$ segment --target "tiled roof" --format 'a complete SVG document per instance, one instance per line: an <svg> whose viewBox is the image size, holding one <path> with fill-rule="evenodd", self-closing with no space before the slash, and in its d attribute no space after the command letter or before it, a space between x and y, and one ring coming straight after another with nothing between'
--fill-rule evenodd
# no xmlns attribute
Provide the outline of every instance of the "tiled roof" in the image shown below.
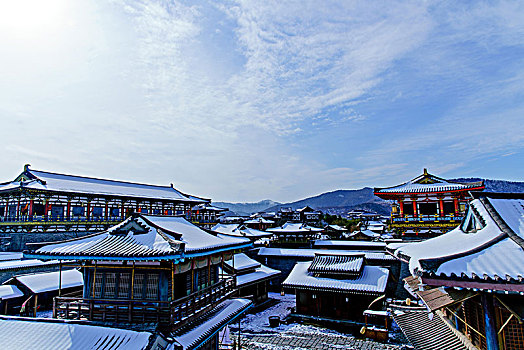
<svg viewBox="0 0 524 350"><path fill-rule="evenodd" d="M132 350L138 350L147 349L152 334L148 332L139 332L115 328L103 327L71 323L52 319L34 319L22 318L10 316L0 316L0 343L5 347L13 350L32 349L51 349L55 350L78 349L93 349L115 350L119 349Z"/></svg>
<svg viewBox="0 0 524 350"><path fill-rule="evenodd" d="M243 237L249 238L253 240L262 238L267 237L271 237L274 233L262 231L250 228L248 228L241 224L218 224L211 228L212 232L213 231L221 233L232 236Z"/></svg>
<svg viewBox="0 0 524 350"><path fill-rule="evenodd" d="M328 274L351 275L359 275L364 265L364 255L343 255L337 254L335 255L318 253L313 260L308 268L308 272L314 274Z"/></svg>
<svg viewBox="0 0 524 350"><path fill-rule="evenodd" d="M389 271L384 268L373 266L364 266L359 277L352 279L339 279L323 277L316 277L307 271L312 262L298 262L289 275L283 283L283 287L302 289L326 291L344 292L353 293L379 294L384 293L389 275Z"/></svg>
<svg viewBox="0 0 524 350"><path fill-rule="evenodd" d="M251 306L252 302L246 299L230 299L223 302L209 312L188 325L173 335L176 342L181 346L183 350L189 350L194 349L200 345L204 341L216 333ZM176 348L172 345L167 349L172 350Z"/></svg>
<svg viewBox="0 0 524 350"><path fill-rule="evenodd" d="M436 314L430 318L427 310L407 310L391 312L395 321L399 326L410 342L417 350L469 350L456 334L452 330L449 325Z"/></svg>
<svg viewBox="0 0 524 350"><path fill-rule="evenodd" d="M225 265L226 264L238 272L245 270L255 269L260 267L261 265L260 263L250 258L246 255L244 253L240 253L238 254L234 254L234 255L231 260L225 261Z"/></svg>
<svg viewBox="0 0 524 350"><path fill-rule="evenodd" d="M0 261L0 271L21 269L40 266L53 265L58 265L59 261L56 260L52 261L47 261L45 262L40 260L34 259L29 259L27 260L16 260Z"/></svg>
<svg viewBox="0 0 524 350"><path fill-rule="evenodd" d="M322 248L343 247L347 249L364 248L369 250L374 249L382 250L386 247L386 243L382 242L373 242L342 240L316 240L313 244L313 248Z"/></svg>
<svg viewBox="0 0 524 350"><path fill-rule="evenodd" d="M384 188L375 188L374 192L378 195L392 193L419 193L438 192L442 192L471 189L475 188L484 188L483 181L468 183L456 182L443 179L427 173L423 174L407 182L400 185Z"/></svg>
<svg viewBox="0 0 524 350"><path fill-rule="evenodd" d="M135 215L106 231L82 238L47 245L31 253L26 253L25 257L72 259L81 258L119 260L171 260L194 255L199 253L245 246L249 245L249 239L223 236L216 236L201 229L181 217L165 217L146 215Z"/></svg>
<svg viewBox="0 0 524 350"><path fill-rule="evenodd" d="M171 186L161 186L127 182L62 174L40 171L27 168L27 170L22 174L31 179L27 181L13 182L0 186L0 190L8 190L16 188L26 188L30 189L87 194L94 194L127 197L158 199L197 203L207 202L208 200L186 195Z"/></svg>

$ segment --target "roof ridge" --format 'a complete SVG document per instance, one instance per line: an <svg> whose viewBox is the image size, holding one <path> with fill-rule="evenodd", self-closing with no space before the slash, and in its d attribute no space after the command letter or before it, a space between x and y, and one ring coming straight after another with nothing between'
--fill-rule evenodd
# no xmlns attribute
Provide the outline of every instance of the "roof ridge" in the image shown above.
<svg viewBox="0 0 524 350"><path fill-rule="evenodd" d="M480 197L479 199L486 209L501 231L507 234L507 236L523 249L524 249L524 239L514 232L506 223L499 214L490 202L487 197Z"/></svg>

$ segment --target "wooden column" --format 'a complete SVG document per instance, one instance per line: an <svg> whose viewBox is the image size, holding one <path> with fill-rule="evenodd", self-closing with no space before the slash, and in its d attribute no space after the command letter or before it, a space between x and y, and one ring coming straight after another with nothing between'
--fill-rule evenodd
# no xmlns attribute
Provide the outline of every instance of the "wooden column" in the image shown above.
<svg viewBox="0 0 524 350"><path fill-rule="evenodd" d="M439 199L439 207L440 213L439 213L440 215L438 216L443 217L444 215L444 210L443 203L443 199Z"/></svg>
<svg viewBox="0 0 524 350"><path fill-rule="evenodd" d="M123 219L125 216L125 208L124 201L122 201L121 208L121 215Z"/></svg>
<svg viewBox="0 0 524 350"><path fill-rule="evenodd" d="M400 217L404 217L404 204L402 200L399 200L399 203Z"/></svg>
<svg viewBox="0 0 524 350"><path fill-rule="evenodd" d="M105 219L108 220L109 216L109 208L108 201L106 201L105 204Z"/></svg>
<svg viewBox="0 0 524 350"><path fill-rule="evenodd" d="M9 207L9 198L7 198L6 201L4 216L6 218L8 217Z"/></svg>
<svg viewBox="0 0 524 350"><path fill-rule="evenodd" d="M131 282L131 299L135 298L134 297L134 283L135 267L135 262L133 261L132 269Z"/></svg>
<svg viewBox="0 0 524 350"><path fill-rule="evenodd" d="M171 299L173 302L175 299L175 294L174 277L174 263L172 260L171 265Z"/></svg>
<svg viewBox="0 0 524 350"><path fill-rule="evenodd" d="M88 200L87 206L87 210L86 215L87 220L89 220L91 212L91 204Z"/></svg>
<svg viewBox="0 0 524 350"><path fill-rule="evenodd" d="M495 315L493 303L493 296L484 292L481 295L481 300L483 307L485 326L485 331L487 350L499 350L498 343L497 331L495 327Z"/></svg>
<svg viewBox="0 0 524 350"><path fill-rule="evenodd" d="M71 216L71 201L72 200L68 199L66 209L66 219L69 220Z"/></svg>
<svg viewBox="0 0 524 350"><path fill-rule="evenodd" d="M459 213L459 207L458 198L454 198L453 201L454 201L455 215L458 215Z"/></svg>
<svg viewBox="0 0 524 350"><path fill-rule="evenodd" d="M17 221L19 219L21 215L20 216L20 208L21 194L18 198L17 205L16 213L16 217Z"/></svg>
<svg viewBox="0 0 524 350"><path fill-rule="evenodd" d="M34 304L33 317L37 318L36 317L36 315L38 303L38 294L33 295L35 296Z"/></svg>
<svg viewBox="0 0 524 350"><path fill-rule="evenodd" d="M417 204L416 200L413 200L412 204L413 206L413 216L416 217L418 216Z"/></svg>
<svg viewBox="0 0 524 350"><path fill-rule="evenodd" d="M97 261L95 261L94 269L93 273L92 288L91 292L92 296L93 300L95 296L95 287L96 273L97 265Z"/></svg>
<svg viewBox="0 0 524 350"><path fill-rule="evenodd" d="M60 259L59 261L59 285L58 294L59 298L61 296L62 280L62 263Z"/></svg>

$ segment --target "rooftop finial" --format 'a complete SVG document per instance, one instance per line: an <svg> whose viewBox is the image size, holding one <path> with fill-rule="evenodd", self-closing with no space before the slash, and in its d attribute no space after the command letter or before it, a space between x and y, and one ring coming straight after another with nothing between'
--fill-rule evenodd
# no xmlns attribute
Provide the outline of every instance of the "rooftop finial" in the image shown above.
<svg viewBox="0 0 524 350"><path fill-rule="evenodd" d="M24 167L24 172L28 171L30 166L32 165L29 164L25 164Z"/></svg>
<svg viewBox="0 0 524 350"><path fill-rule="evenodd" d="M427 177L428 173L427 168L424 168L423 173L423 175L426 175Z"/></svg>

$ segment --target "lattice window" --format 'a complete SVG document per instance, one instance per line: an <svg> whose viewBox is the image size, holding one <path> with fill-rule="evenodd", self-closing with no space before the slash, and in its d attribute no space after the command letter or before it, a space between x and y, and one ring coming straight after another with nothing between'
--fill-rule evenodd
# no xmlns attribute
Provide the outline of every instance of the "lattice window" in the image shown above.
<svg viewBox="0 0 524 350"><path fill-rule="evenodd" d="M514 316L506 326L503 331L503 341L504 349L509 350L516 350L523 349L524 345L524 326L518 322L518 321ZM511 315L509 311L503 309L499 309L501 312L501 316L502 322L505 322Z"/></svg>
<svg viewBox="0 0 524 350"><path fill-rule="evenodd" d="M118 298L127 299L129 298L130 282L130 273L120 273L120 277L118 287Z"/></svg>
<svg viewBox="0 0 524 350"><path fill-rule="evenodd" d="M191 294L192 289L191 286L192 279L191 274L190 272L186 274L186 293L187 295Z"/></svg>
<svg viewBox="0 0 524 350"><path fill-rule="evenodd" d="M146 292L145 299L152 300L158 300L159 284L159 275L157 274L149 274L147 277Z"/></svg>
<svg viewBox="0 0 524 350"><path fill-rule="evenodd" d="M115 298L116 294L116 273L110 272L106 272L105 275L104 294L104 298L107 299L111 299Z"/></svg>
<svg viewBox="0 0 524 350"><path fill-rule="evenodd" d="M94 298L102 298L102 289L104 274L99 272L100 273L95 273L94 293Z"/></svg>
<svg viewBox="0 0 524 350"><path fill-rule="evenodd" d="M133 296L134 299L144 299L143 291L144 283L144 274L140 273L136 273L134 277Z"/></svg>

